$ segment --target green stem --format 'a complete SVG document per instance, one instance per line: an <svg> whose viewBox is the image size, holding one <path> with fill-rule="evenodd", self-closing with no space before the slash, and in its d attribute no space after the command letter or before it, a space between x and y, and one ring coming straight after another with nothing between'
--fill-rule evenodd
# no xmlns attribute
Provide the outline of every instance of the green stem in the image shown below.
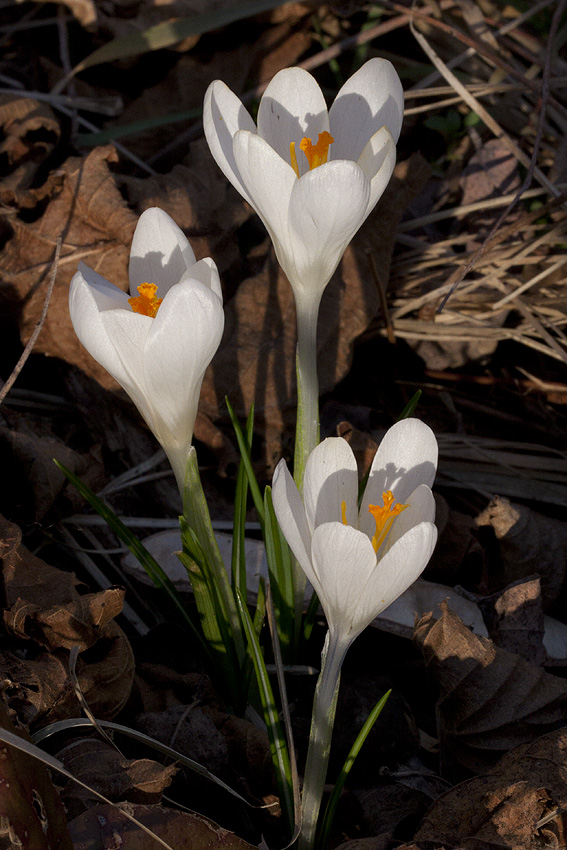
<svg viewBox="0 0 567 850"><path fill-rule="evenodd" d="M296 360L298 403L294 467L294 479L301 493L306 460L319 441L319 421L318 398L319 390L317 370L317 322L321 295L316 293L315 297L296 299L297 321L297 353Z"/></svg>
<svg viewBox="0 0 567 850"><path fill-rule="evenodd" d="M315 692L309 743L305 769L302 799L302 823L298 843L298 850L312 850L316 837L317 825L327 770L340 680L340 671L349 643L339 639L338 635L329 630L322 658L322 666Z"/></svg>
<svg viewBox="0 0 567 850"><path fill-rule="evenodd" d="M298 402L294 462L294 480L301 494L303 490L303 480L306 462L309 455L319 442L319 413L318 400L319 388L317 370L317 324L321 293L309 298L299 298L296 294L297 336L296 365ZM292 558L292 566L294 587L295 617L294 645L297 650L300 637L306 581L306 577L295 558Z"/></svg>

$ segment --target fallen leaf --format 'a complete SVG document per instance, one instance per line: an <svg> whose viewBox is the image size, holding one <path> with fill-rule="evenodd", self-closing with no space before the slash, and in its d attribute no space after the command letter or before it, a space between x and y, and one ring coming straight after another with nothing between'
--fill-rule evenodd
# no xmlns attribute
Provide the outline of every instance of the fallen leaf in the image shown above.
<svg viewBox="0 0 567 850"><path fill-rule="evenodd" d="M567 836L561 813L567 805L567 729L561 728L527 744L520 745L505 755L487 774L471 779L456 786L435 802L423 821L414 839L421 846L443 845L450 847L457 845L465 850L539 850L543 847L564 847ZM559 814L544 825L538 826L540 820L557 809Z"/></svg>
<svg viewBox="0 0 567 850"><path fill-rule="evenodd" d="M29 98L18 97L18 95L2 94L0 98L0 124L3 136L0 146L1 163L5 162L8 167L0 171L0 200L3 204L15 206L19 208L35 204L35 194L29 190L42 164L51 153L59 140L60 130L59 122L48 104Z"/></svg>
<svg viewBox="0 0 567 850"><path fill-rule="evenodd" d="M517 159L511 152L508 146L499 137L487 141L474 153L463 170L460 180L462 192L461 205L466 205L515 192L520 187L520 178Z"/></svg>
<svg viewBox="0 0 567 850"><path fill-rule="evenodd" d="M508 585L519 579L535 574L540 575L541 591L545 610L553 610L553 604L562 598L567 564L567 523L560 520L544 516L537 513L527 506L515 504L498 495L476 519L476 525L481 529L490 529L497 541L501 564L500 586Z"/></svg>
<svg viewBox="0 0 567 850"><path fill-rule="evenodd" d="M535 665L543 665L547 655L543 641L545 629L545 621L541 598L539 577L514 582L502 591L487 597L477 599L491 638L496 646L521 656Z"/></svg>
<svg viewBox="0 0 567 850"><path fill-rule="evenodd" d="M0 674L6 682L9 705L30 723L49 722L75 715L77 711L77 700L68 670L69 660L68 649L76 644L82 648L77 661L76 671L82 694L96 716L111 719L124 707L131 691L134 669L133 653L127 638L112 618L121 610L124 591L116 588L82 596L76 591L79 584L74 574L59 570L31 554L21 543L21 533L17 527L0 517L1 554L5 595L9 609L4 612L5 622L17 638L25 641L26 651L23 659L10 650L0 653ZM50 648L50 652L37 652L40 646Z"/></svg>
<svg viewBox="0 0 567 850"><path fill-rule="evenodd" d="M75 817L91 806L100 804L100 798L91 792L91 788L114 802L125 801L142 804L150 804L159 803L163 792L170 784L178 768L173 764L165 766L150 759L128 759L106 742L95 738L75 740L57 753L57 757L73 775L89 787L84 787L72 781L68 781L60 794L71 817Z"/></svg>
<svg viewBox="0 0 567 850"><path fill-rule="evenodd" d="M118 159L115 148L109 146L95 149L86 158L72 157L63 164L47 188L45 212L37 220L27 221L16 215L8 219L13 232L3 251L3 281L19 299L22 305L21 329L22 339L26 342L36 325L44 306L45 294L58 237L63 239L58 271L47 317L35 347L35 351L58 357L85 368L105 386L117 386L106 371L99 366L80 344L71 325L68 309L69 283L81 259L109 280L126 290L127 284L127 266L130 244L138 217L127 207L108 165Z"/></svg>
<svg viewBox="0 0 567 850"><path fill-rule="evenodd" d="M439 732L444 758L451 760L454 770L481 773L494 764L501 755L513 747L530 741L564 724L567 707L567 682L544 671L519 656L496 647L489 639L472 634L446 603L441 603L442 615L437 621L428 613L416 624L415 639L423 654L429 674L437 681L440 691L438 704Z"/></svg>
<svg viewBox="0 0 567 850"><path fill-rule="evenodd" d="M255 850L257 849L232 833L217 826L199 815L157 806L146 806L123 803L120 808L127 812L176 850L190 846L191 850L209 850L213 847L222 846L223 850ZM129 819L115 806L99 805L88 810L69 824L74 850L105 850L119 846L121 850L163 850L163 846Z"/></svg>
<svg viewBox="0 0 567 850"><path fill-rule="evenodd" d="M73 846L66 824L64 808L49 776L47 768L36 758L0 741L0 812L4 846L26 850L73 850ZM30 743L29 737L22 729L16 728L2 699L0 699L0 727Z"/></svg>

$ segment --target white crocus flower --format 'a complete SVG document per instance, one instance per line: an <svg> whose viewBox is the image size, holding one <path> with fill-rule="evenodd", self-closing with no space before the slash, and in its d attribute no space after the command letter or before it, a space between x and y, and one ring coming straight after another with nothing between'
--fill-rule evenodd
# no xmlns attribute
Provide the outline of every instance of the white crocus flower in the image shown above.
<svg viewBox="0 0 567 850"><path fill-rule="evenodd" d="M279 524L296 558L316 591L326 615L331 635L348 646L363 629L415 581L426 566L436 542L435 505L431 490L437 463L437 442L431 429L418 419L404 419L389 429L376 452L359 511L357 506L358 478L356 460L348 443L343 438L328 438L318 445L310 455L306 465L302 500L284 461L280 461L273 476L273 503Z"/></svg>
<svg viewBox="0 0 567 850"><path fill-rule="evenodd" d="M331 742L340 671L346 652L357 635L414 582L426 566L436 542L435 505L431 490L437 463L437 442L430 428L418 419L405 419L390 428L377 450L359 511L357 465L351 448L343 438L327 438L312 451L306 464L302 497L282 460L274 473L272 498L277 519L290 548L316 591L326 616L329 629L323 653L322 668L316 688L302 799L302 823L298 847L302 850L311 850L314 843Z"/></svg>
<svg viewBox="0 0 567 850"><path fill-rule="evenodd" d="M236 95L221 81L215 81L208 87L204 104L204 130L212 155L228 179L257 212L271 236L278 259L292 286L298 305L321 295L348 244L387 186L395 164L395 145L400 132L403 114L403 91L398 75L389 61L375 58L365 63L342 87L329 111L319 85L310 73L300 68L288 68L277 73L266 88L259 106L257 127Z"/></svg>
<svg viewBox="0 0 567 850"><path fill-rule="evenodd" d="M298 333L297 356L298 396L299 401L294 475L300 485L308 453L317 445L319 423L316 336L320 299L349 242L374 207L389 182L395 163L395 144L399 136L403 114L403 91L399 78L390 61L374 58L365 63L340 89L329 111L319 85L307 71L299 68L287 68L274 75L260 101L257 126L237 96L222 81L214 81L207 90L204 103L204 131L213 156L226 177L256 211L269 232L279 262L290 281L295 297Z"/></svg>
<svg viewBox="0 0 567 850"><path fill-rule="evenodd" d="M78 338L89 352L125 389L167 454L182 494L203 376L220 343L224 322L221 286L216 266L209 257L198 262L186 237L167 213L156 207L142 213L134 234L129 261L130 296L82 263L71 281L69 303L71 319Z"/></svg>

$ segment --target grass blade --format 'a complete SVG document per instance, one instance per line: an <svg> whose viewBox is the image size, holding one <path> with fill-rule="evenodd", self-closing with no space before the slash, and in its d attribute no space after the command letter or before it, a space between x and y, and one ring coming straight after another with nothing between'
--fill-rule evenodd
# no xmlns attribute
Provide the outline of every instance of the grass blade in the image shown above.
<svg viewBox="0 0 567 850"><path fill-rule="evenodd" d="M322 850L326 844L340 795L357 756L373 726L383 709L392 691L388 690L378 702L369 715L357 736L343 765L328 802L318 834L316 844L318 850Z"/></svg>
<svg viewBox="0 0 567 850"><path fill-rule="evenodd" d="M110 528L127 547L137 559L155 585L169 603L173 605L183 624L187 626L198 640L206 655L210 660L210 654L201 634L194 623L175 587L161 567L139 539L101 499L78 477L58 461L54 460L57 466L97 513L102 517Z"/></svg>
<svg viewBox="0 0 567 850"><path fill-rule="evenodd" d="M264 535L264 525L265 521L264 512L264 503L256 477L253 468L249 447L237 418L227 398L225 398L228 410L237 440L242 461L247 473L250 490L258 516L262 532ZM251 415L254 409L251 408Z"/></svg>
<svg viewBox="0 0 567 850"><path fill-rule="evenodd" d="M285 737L282 730L271 686L256 633L245 601L237 590L237 601L250 652L254 665L266 725L270 742L270 748L276 775L281 808L290 833L293 831L294 819L294 804L290 762Z"/></svg>
<svg viewBox="0 0 567 850"><path fill-rule="evenodd" d="M212 11L162 23L149 28L142 32L118 38L111 41L92 53L75 67L73 74L95 65L142 54L156 50L169 47L190 36L202 34L220 28L238 20L244 19L280 6L292 0L249 0Z"/></svg>

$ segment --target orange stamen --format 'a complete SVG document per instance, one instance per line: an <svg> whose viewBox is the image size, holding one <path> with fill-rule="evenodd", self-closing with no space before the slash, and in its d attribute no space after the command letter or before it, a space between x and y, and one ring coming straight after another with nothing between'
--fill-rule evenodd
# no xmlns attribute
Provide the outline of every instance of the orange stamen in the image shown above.
<svg viewBox="0 0 567 850"><path fill-rule="evenodd" d="M324 131L318 135L318 141L314 146L310 137L304 137L300 143L300 148L303 152L308 160L309 168L311 170L327 162L330 143L334 143L334 139L329 132ZM295 170L298 174L298 169Z"/></svg>
<svg viewBox="0 0 567 850"><path fill-rule="evenodd" d="M291 164L298 178L300 177L299 169L297 161L297 158L295 150L295 142L290 142L290 158Z"/></svg>
<svg viewBox="0 0 567 850"><path fill-rule="evenodd" d="M344 499L341 503L341 510L342 522L344 525L348 525L346 513L346 502Z"/></svg>
<svg viewBox="0 0 567 850"><path fill-rule="evenodd" d="M389 533L395 518L404 510L409 506L405 505L399 503L395 504L395 500L391 491L387 491L382 493L384 503L382 507L373 505L369 505L369 512L373 515L376 525L376 531L372 539L372 544L375 552L377 552Z"/></svg>
<svg viewBox="0 0 567 850"><path fill-rule="evenodd" d="M150 283L144 283L137 287L139 295L128 299L128 302L135 313L141 314L154 319L163 300L162 298L156 298L156 293L158 288L156 284Z"/></svg>

